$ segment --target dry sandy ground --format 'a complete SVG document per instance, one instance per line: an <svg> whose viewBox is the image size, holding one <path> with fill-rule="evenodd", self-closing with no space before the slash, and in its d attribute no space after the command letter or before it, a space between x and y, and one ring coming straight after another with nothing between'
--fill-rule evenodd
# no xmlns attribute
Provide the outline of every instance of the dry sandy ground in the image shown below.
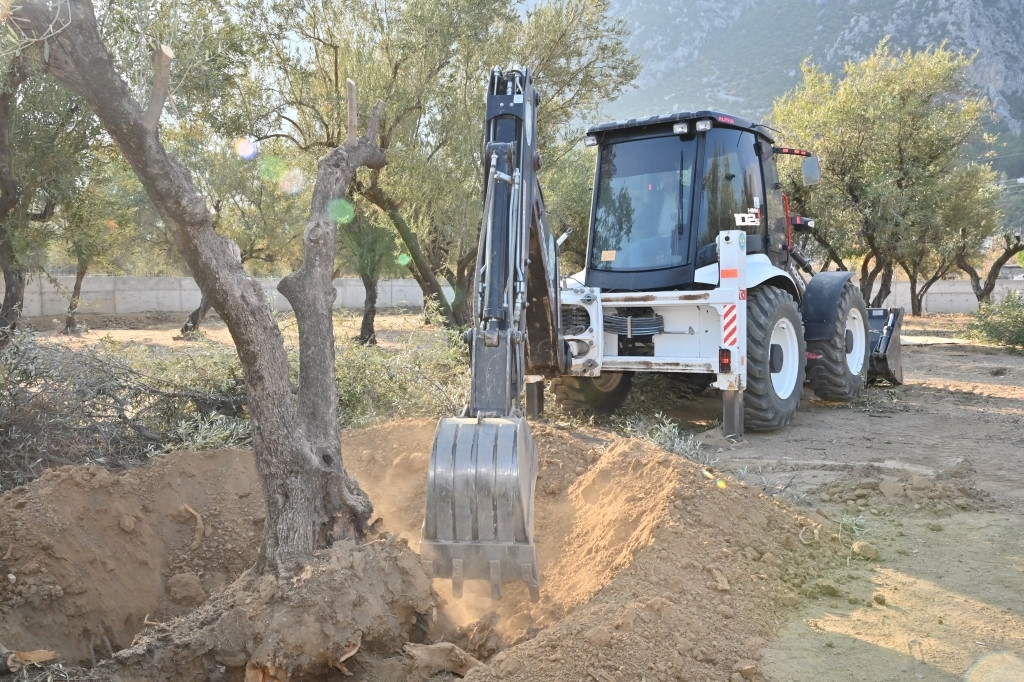
<svg viewBox="0 0 1024 682"><path fill-rule="evenodd" d="M542 599L534 605L515 587L497 604L481 590L454 601L441 582L432 638L447 638L486 663L468 672L472 680L769 680L773 681L1024 680L1024 386L1024 356L951 339L952 317L908 321L904 334L905 386L871 388L855 406L825 403L808 394L794 424L775 434L749 434L741 443L729 443L713 430L702 435L701 465L605 430L535 422L541 467L537 500L537 534L542 567ZM0 599L0 642L12 649L56 649L67 661L86 665L126 646L144 626L187 613L238 575L251 561L264 513L250 452L178 453L118 477L96 468L64 467L0 498ZM343 434L345 462L372 496L383 527L417 544L433 422L407 420ZM354 679L421 679L424 673L399 665L399 651L356 654L347 665ZM99 329L89 334L171 344L181 320L153 318L92 322L147 329ZM719 403L713 395L678 404L667 401L662 410L697 428L718 415ZM212 321L207 335L227 341L222 325ZM208 679L240 679L222 665ZM168 679L168 672L154 664L149 679Z"/></svg>

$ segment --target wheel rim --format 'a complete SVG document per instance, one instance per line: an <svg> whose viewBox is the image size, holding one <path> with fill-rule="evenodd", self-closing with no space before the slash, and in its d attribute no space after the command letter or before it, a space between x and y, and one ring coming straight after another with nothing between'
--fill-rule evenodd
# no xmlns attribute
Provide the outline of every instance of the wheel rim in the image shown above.
<svg viewBox="0 0 1024 682"><path fill-rule="evenodd" d="M846 354L846 362L850 372L855 375L859 375L863 369L865 358L866 344L865 325L860 310L852 308L847 316L845 333L851 334L853 342L851 351Z"/></svg>
<svg viewBox="0 0 1024 682"><path fill-rule="evenodd" d="M796 384L799 371L799 341L796 330L789 319L779 319L773 327L770 341L771 345L778 345L782 349L783 361L781 369L777 372L771 374L771 380L775 393L782 399L788 398L796 388Z"/></svg>
<svg viewBox="0 0 1024 682"><path fill-rule="evenodd" d="M606 393L611 391L617 388L621 381L622 377L621 373L605 372L596 377L593 377L594 386L599 390Z"/></svg>

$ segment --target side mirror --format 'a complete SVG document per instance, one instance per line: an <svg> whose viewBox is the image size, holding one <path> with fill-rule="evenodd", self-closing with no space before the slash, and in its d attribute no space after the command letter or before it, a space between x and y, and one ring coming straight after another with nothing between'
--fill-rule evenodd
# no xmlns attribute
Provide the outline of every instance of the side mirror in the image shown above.
<svg viewBox="0 0 1024 682"><path fill-rule="evenodd" d="M818 158L814 156L808 156L803 159L802 163L803 185L810 186L819 184L821 180L820 166Z"/></svg>
<svg viewBox="0 0 1024 682"><path fill-rule="evenodd" d="M790 220L793 232L800 233L809 233L815 228L815 220L809 218L798 216L792 216Z"/></svg>

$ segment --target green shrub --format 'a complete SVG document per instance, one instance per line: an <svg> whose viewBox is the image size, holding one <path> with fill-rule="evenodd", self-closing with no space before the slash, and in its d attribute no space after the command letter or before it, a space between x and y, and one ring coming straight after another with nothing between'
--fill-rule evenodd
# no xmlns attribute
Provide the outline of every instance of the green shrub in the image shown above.
<svg viewBox="0 0 1024 682"><path fill-rule="evenodd" d="M968 326L968 331L972 337L985 341L1001 345L1024 349L1024 297L1019 292L1010 291L996 304L983 304L973 320Z"/></svg>
<svg viewBox="0 0 1024 682"><path fill-rule="evenodd" d="M355 341L338 341L336 348L336 371L339 399L339 418L343 426L357 426L399 417L455 415L460 412L468 397L469 377L466 346L455 332L430 328L409 331L401 341L391 347L363 345Z"/></svg>

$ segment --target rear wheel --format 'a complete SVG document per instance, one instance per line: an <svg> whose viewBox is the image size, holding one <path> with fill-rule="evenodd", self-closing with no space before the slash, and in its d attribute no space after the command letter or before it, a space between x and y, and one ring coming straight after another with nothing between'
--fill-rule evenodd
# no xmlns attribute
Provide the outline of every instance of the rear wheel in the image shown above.
<svg viewBox="0 0 1024 682"><path fill-rule="evenodd" d="M604 372L597 377L559 376L552 381L551 387L557 401L563 406L575 411L586 410L601 414L611 414L625 402L632 384L633 372Z"/></svg>
<svg viewBox="0 0 1024 682"><path fill-rule="evenodd" d="M767 286L754 289L749 293L747 308L747 381L744 397L744 426L753 431L764 431L779 428L790 423L800 403L805 373L806 349L800 312L792 296L781 289Z"/></svg>
<svg viewBox="0 0 1024 682"><path fill-rule="evenodd" d="M848 402L857 399L864 384L864 375L868 360L868 335L867 308L858 288L848 281L843 288L838 304L837 315L829 339L809 341L807 345L809 352L822 355L820 359L814 360L808 370L809 383L817 396L825 400Z"/></svg>

